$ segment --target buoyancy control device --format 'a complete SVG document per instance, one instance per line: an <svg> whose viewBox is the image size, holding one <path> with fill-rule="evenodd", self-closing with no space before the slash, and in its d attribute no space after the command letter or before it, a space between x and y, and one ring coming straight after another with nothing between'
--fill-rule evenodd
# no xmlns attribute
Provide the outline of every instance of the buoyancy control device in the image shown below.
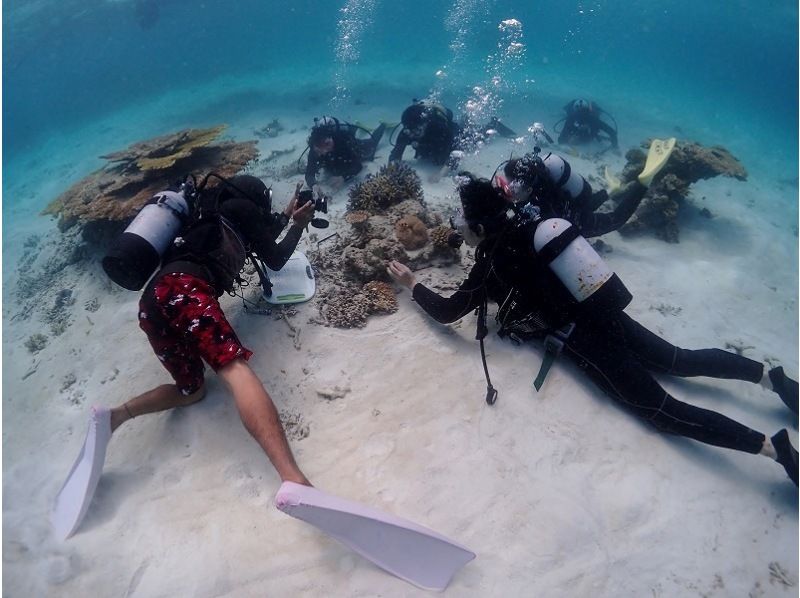
<svg viewBox="0 0 800 598"><path fill-rule="evenodd" d="M102 260L102 267L113 282L129 290L140 290L159 265L162 257L180 231L190 220L196 193L193 185L188 179L177 191L167 190L157 193L139 212L133 221L117 239L109 252Z"/></svg>

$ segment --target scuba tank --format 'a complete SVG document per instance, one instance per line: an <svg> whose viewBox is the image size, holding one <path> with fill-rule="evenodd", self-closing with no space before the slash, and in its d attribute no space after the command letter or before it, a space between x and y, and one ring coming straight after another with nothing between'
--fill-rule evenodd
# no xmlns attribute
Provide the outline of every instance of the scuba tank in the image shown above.
<svg viewBox="0 0 800 598"><path fill-rule="evenodd" d="M109 252L102 260L102 267L113 282L129 290L137 290L141 289L159 265L164 252L172 243L191 214L194 192L193 186L187 181L178 192L166 190L155 195L139 212L133 221L117 239Z"/></svg>
<svg viewBox="0 0 800 598"><path fill-rule="evenodd" d="M570 165L559 156L550 152L543 160L549 176L559 190L565 191L569 198L573 200L586 193L584 189L589 185L580 174L571 171Z"/></svg>
<svg viewBox="0 0 800 598"><path fill-rule="evenodd" d="M589 314L607 314L623 310L632 301L632 296L621 280L608 266L592 247L585 238L580 235L577 228L566 220L558 218L550 218L539 223L533 235L533 243L536 253L549 267L578 303L582 312Z"/></svg>

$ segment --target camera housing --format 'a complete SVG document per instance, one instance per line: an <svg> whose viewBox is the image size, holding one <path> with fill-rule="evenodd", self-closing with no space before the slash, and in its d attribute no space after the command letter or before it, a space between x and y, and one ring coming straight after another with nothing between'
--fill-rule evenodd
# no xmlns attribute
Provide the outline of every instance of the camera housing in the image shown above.
<svg viewBox="0 0 800 598"><path fill-rule="evenodd" d="M318 192L316 199L311 189L307 189L299 192L296 204L296 210L304 206L310 202L313 202L314 210L316 212L327 214L328 210L328 197ZM324 229L330 225L329 221L322 218L313 218L310 223L312 227Z"/></svg>

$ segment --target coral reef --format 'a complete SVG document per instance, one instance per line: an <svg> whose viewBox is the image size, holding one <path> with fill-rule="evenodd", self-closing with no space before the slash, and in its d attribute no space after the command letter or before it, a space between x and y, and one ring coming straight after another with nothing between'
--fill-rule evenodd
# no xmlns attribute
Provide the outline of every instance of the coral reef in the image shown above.
<svg viewBox="0 0 800 598"><path fill-rule="evenodd" d="M433 247L438 250L441 251L452 249L448 243L449 238L453 230L449 227L440 225L430 230L430 236Z"/></svg>
<svg viewBox="0 0 800 598"><path fill-rule="evenodd" d="M382 167L377 174L369 175L361 182L351 189L349 194L348 209L352 211L363 210L373 213L384 211L388 208L405 200L413 199L423 203L423 194L420 178L412 168L406 164L395 162Z"/></svg>
<svg viewBox="0 0 800 598"><path fill-rule="evenodd" d="M663 170L658 174L649 188L641 205L629 222L619 230L624 234L632 234L648 230L653 231L656 236L668 242L679 242L679 231L677 221L677 216L681 206L687 202L691 184L700 180L722 175L745 181L748 174L743 166L732 154L722 147L704 147L696 142L679 141ZM646 160L645 151L635 148L626 153L626 162L621 178L624 183L634 181L643 168ZM649 147L649 140L642 143L643 149Z"/></svg>
<svg viewBox="0 0 800 598"><path fill-rule="evenodd" d="M406 215L397 221L395 225L395 234L398 240L406 250L415 250L420 249L428 243L428 232L426 227L420 218L414 215Z"/></svg>
<svg viewBox="0 0 800 598"><path fill-rule="evenodd" d="M398 305L395 293L391 284L380 281L372 281L365 284L362 290L370 305L370 313L388 314L397 311Z"/></svg>
<svg viewBox="0 0 800 598"><path fill-rule="evenodd" d="M78 223L129 221L153 195L175 181L191 173L202 175L212 170L223 176L233 176L258 156L255 141L238 142L228 141L212 143L226 127L220 126L207 129L190 129L133 144L124 150L103 156L110 163L76 183L52 202L42 213L59 216L59 228L63 231Z"/></svg>
<svg viewBox="0 0 800 598"><path fill-rule="evenodd" d="M369 228L369 222L370 214L365 211L355 211L345 214L345 221L349 224L359 233L365 233Z"/></svg>
<svg viewBox="0 0 800 598"><path fill-rule="evenodd" d="M355 292L344 291L334 294L324 302L321 311L330 326L342 328L360 328L365 326L370 307L369 300L362 294Z"/></svg>
<svg viewBox="0 0 800 598"><path fill-rule="evenodd" d="M348 212L343 220L351 226L350 233L342 231L335 244L325 245L309 257L316 270L325 274L317 279L320 314L324 324L343 328L364 327L370 314L395 312L398 304L386 270L389 261L398 260L407 264L413 269L452 264L461 260L461 252L446 245L450 229L442 226L442 216L426 208L419 198L404 200L382 211L377 207L374 212L362 209ZM410 256L396 234L396 224L402 222L400 238L410 229L416 237L427 239L432 232L438 236L439 244L425 243Z"/></svg>

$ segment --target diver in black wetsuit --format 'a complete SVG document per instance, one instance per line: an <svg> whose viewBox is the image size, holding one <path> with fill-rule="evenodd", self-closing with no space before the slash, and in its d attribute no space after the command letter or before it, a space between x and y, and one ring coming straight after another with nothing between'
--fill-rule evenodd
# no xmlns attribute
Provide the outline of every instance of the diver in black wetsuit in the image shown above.
<svg viewBox="0 0 800 598"><path fill-rule="evenodd" d="M311 189L316 183L316 174L323 168L330 177L340 177L342 182L357 175L363 169L363 161L374 159L375 152L387 126L383 122L372 132L368 138L358 139L355 134L364 128L344 122L332 117L325 116L316 120L308 140L309 153L305 176L306 183Z"/></svg>
<svg viewBox="0 0 800 598"><path fill-rule="evenodd" d="M544 218L553 217L564 218L577 226L582 236L588 238L599 236L618 229L633 215L644 197L654 174L647 179L641 177L612 192L617 205L612 212L595 212L609 197L607 190L593 191L591 185L580 175L571 169L570 164L560 156L549 153L542 159L536 151L520 158L512 158L506 162L503 170L505 177L496 177L499 185L509 199L517 203L527 201L535 202Z"/></svg>
<svg viewBox="0 0 800 598"><path fill-rule="evenodd" d="M507 138L516 137L516 133L504 124L496 117L492 117L486 125L478 126L467 121L461 124L455 121L451 110L436 102L429 100L414 100L413 104L404 110L401 117L400 130L389 157L389 163L401 160L407 146L411 145L415 151L415 158L443 168L438 174L433 177L434 181L447 172L455 172L465 151L496 135Z"/></svg>
<svg viewBox="0 0 800 598"><path fill-rule="evenodd" d="M568 103L564 108L567 116L563 119L564 124L558 138L558 143L567 144L579 144L588 143L595 140L610 142L612 148L618 148L617 129L600 119L602 114L608 114L593 102L583 99L577 99Z"/></svg>
<svg viewBox="0 0 800 598"><path fill-rule="evenodd" d="M403 112L401 118L402 129L399 133L389 157L389 162L400 161L407 146L411 145L415 149L415 158L440 166L446 165L454 150L458 150L457 143L463 128L455 121L451 110L435 102L424 100L416 101Z"/></svg>
<svg viewBox="0 0 800 598"><path fill-rule="evenodd" d="M470 178L459 188L464 213L457 226L468 244L476 247L476 262L469 275L452 296L444 298L416 281L413 272L400 262L390 262L388 272L396 281L412 289L413 299L432 317L442 323L454 322L477 308L484 311L487 300L498 302L499 334L517 340L545 339L545 347L559 347L591 379L618 403L664 432L685 436L708 444L768 456L781 464L796 485L798 477L797 452L791 445L785 428L770 438L716 412L683 403L666 392L651 375L654 371L683 377L706 376L757 382L773 390L797 414L799 386L778 367L765 374L765 365L722 349L687 350L674 346L643 327L623 311L631 297L618 278L610 272L589 271L604 283L587 290L587 285L569 286L570 281L558 277L548 264L560 257L561 267L580 260L572 249L591 250L586 241L564 219L540 219L536 208L518 206L515 218L508 217L509 205L504 195L487 180Z"/></svg>

